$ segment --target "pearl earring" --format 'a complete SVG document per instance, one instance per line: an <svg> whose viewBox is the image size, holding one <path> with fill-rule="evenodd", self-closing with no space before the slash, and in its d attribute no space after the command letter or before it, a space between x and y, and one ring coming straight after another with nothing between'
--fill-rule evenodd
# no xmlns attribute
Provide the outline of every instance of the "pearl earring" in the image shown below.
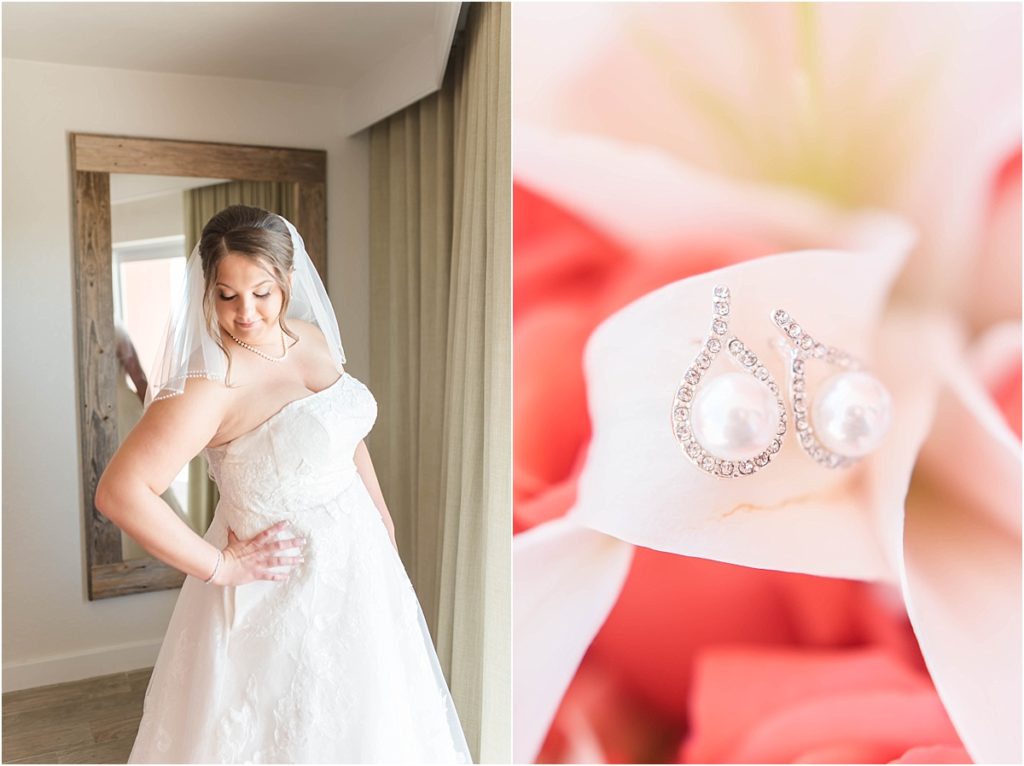
<svg viewBox="0 0 1024 766"><path fill-rule="evenodd" d="M757 355L734 336L726 340L730 310L730 291L726 286L714 287L713 317L709 334L695 359L686 371L674 397L671 414L673 433L685 455L700 469L714 476L726 478L750 475L768 465L781 448L786 426L786 408L776 383L767 368L760 364ZM734 362L744 372L732 372L716 376L702 383L709 367L723 348L727 349Z"/></svg>
<svg viewBox="0 0 1024 766"><path fill-rule="evenodd" d="M779 345L789 353L789 390L798 439L804 451L820 464L829 468L844 468L852 465L879 446L887 431L891 420L891 396L880 380L863 370L861 363L842 351L813 339L785 310L777 309L772 314L773 321L786 340ZM807 362L812 359L821 360L841 371L825 380L809 407L805 375Z"/></svg>

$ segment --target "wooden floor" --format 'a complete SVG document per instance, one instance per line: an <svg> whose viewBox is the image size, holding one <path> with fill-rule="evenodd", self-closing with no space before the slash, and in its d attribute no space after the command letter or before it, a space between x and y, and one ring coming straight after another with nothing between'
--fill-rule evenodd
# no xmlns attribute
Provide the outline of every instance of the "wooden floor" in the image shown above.
<svg viewBox="0 0 1024 766"><path fill-rule="evenodd" d="M6 693L2 700L2 763L126 763L139 725L143 699L152 669L145 669L68 683Z"/></svg>

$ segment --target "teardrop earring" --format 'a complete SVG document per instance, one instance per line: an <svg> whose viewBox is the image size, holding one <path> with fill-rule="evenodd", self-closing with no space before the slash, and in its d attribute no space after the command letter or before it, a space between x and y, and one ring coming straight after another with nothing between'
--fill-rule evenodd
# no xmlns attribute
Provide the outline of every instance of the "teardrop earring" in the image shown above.
<svg viewBox="0 0 1024 766"><path fill-rule="evenodd" d="M759 361L757 355L733 335L727 339L730 310L730 290L723 285L714 288L713 317L709 333L696 357L686 371L673 399L671 418L673 433L685 455L699 468L709 474L724 478L750 475L767 466L780 449L786 428L786 409L777 384L768 370ZM723 349L727 350L733 361L742 371L722 374L703 381L713 361Z"/></svg>
<svg viewBox="0 0 1024 766"><path fill-rule="evenodd" d="M784 310L776 309L771 318L785 339L778 344L788 355L789 391L798 439L804 451L821 465L833 469L849 467L878 447L887 432L891 418L891 396L881 381L863 369L863 365L847 353L819 342L812 337ZM806 373L807 363L813 358L841 370L824 381L812 401L807 391Z"/></svg>

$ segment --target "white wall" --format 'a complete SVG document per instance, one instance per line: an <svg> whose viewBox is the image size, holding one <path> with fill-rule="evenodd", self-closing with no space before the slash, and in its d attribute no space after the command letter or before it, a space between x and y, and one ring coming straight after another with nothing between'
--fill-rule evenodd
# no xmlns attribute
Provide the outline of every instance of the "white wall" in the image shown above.
<svg viewBox="0 0 1024 766"><path fill-rule="evenodd" d="M179 191L143 199L111 204L111 235L113 243L178 235L184 234L184 204L183 193ZM151 361L145 361L144 365L149 365Z"/></svg>
<svg viewBox="0 0 1024 766"><path fill-rule="evenodd" d="M365 135L341 138L342 108L338 91L330 88L72 66L3 59L3 352L3 685L4 691L152 665L178 591L174 590L89 602L86 596L75 358L74 295L72 280L72 193L67 133L73 131L319 149L328 150L328 289L336 305L351 372L365 378L368 372L368 143Z"/></svg>

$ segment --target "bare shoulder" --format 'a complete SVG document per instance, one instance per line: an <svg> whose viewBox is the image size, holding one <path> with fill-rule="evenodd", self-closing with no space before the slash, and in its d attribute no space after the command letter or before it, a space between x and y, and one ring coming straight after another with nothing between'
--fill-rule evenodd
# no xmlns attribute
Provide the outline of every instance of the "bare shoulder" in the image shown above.
<svg viewBox="0 0 1024 766"><path fill-rule="evenodd" d="M197 441L208 433L208 439L197 447L201 449L217 431L229 410L232 399L232 392L222 381L199 378L188 378L185 383L184 391L178 395L155 401L149 406L142 420L149 420L152 428L160 432L169 427L178 433L185 431L192 437L189 441Z"/></svg>

